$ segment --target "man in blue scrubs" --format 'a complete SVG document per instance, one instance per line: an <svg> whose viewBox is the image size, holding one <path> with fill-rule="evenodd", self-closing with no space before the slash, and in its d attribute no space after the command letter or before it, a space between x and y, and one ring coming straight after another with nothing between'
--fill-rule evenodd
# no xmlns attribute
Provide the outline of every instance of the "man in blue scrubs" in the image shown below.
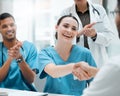
<svg viewBox="0 0 120 96"><path fill-rule="evenodd" d="M2 36L3 42L0 42L0 88L7 88L14 89L25 90L36 91L35 86L34 88L33 84L32 84L35 78L35 74L36 74L38 70L37 63L37 51L35 46L31 43L27 41L22 42L17 39L16 36L16 26L14 17L10 14L8 13L4 13L0 15L0 32Z"/></svg>

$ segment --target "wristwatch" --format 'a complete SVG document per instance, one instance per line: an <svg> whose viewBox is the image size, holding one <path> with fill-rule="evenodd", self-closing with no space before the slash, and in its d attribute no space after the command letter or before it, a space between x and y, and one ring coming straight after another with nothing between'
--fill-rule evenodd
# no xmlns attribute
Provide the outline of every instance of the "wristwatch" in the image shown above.
<svg viewBox="0 0 120 96"><path fill-rule="evenodd" d="M21 55L20 57L16 59L17 63L19 63L19 64L23 61L23 57Z"/></svg>
<svg viewBox="0 0 120 96"><path fill-rule="evenodd" d="M95 41L97 37L97 33L94 37L91 37L92 40Z"/></svg>

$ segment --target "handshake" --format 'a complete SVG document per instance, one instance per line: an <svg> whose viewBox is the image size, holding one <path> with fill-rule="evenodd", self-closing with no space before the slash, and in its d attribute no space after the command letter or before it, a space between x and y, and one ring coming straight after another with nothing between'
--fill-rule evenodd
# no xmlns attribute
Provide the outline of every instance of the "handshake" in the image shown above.
<svg viewBox="0 0 120 96"><path fill-rule="evenodd" d="M79 62L75 64L74 63L72 74L73 72L73 76L74 75L80 80L87 80L93 78L99 70L98 68L90 66L88 63L84 62Z"/></svg>

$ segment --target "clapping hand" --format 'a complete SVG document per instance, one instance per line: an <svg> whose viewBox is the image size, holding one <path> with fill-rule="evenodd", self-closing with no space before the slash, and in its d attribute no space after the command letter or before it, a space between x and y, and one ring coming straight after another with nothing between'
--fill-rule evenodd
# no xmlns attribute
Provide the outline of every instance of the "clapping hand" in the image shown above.
<svg viewBox="0 0 120 96"><path fill-rule="evenodd" d="M93 29L93 25L95 25L95 23L93 23L85 25L83 29L81 31L80 29L80 33L79 31L77 36L79 37L80 35L84 35L88 37L93 37L97 34L94 28Z"/></svg>
<svg viewBox="0 0 120 96"><path fill-rule="evenodd" d="M8 53L9 57L13 58L11 59L16 59L20 57L21 56L20 51L21 50L19 50L22 45L22 42L19 41L15 44L17 45L15 45L11 48L8 50Z"/></svg>

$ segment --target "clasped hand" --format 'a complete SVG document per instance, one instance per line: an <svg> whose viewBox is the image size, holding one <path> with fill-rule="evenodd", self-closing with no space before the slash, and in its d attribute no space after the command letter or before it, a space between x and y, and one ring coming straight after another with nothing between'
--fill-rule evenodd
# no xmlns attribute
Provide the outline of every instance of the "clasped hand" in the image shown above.
<svg viewBox="0 0 120 96"><path fill-rule="evenodd" d="M88 63L84 62L79 62L74 65L72 73L80 80L87 80L93 78L95 76L99 69L96 68L88 65Z"/></svg>
<svg viewBox="0 0 120 96"><path fill-rule="evenodd" d="M11 59L16 59L20 57L21 56L20 52L20 48L22 45L22 43L18 41L16 44L17 45L15 45L11 48L8 50L8 54Z"/></svg>

